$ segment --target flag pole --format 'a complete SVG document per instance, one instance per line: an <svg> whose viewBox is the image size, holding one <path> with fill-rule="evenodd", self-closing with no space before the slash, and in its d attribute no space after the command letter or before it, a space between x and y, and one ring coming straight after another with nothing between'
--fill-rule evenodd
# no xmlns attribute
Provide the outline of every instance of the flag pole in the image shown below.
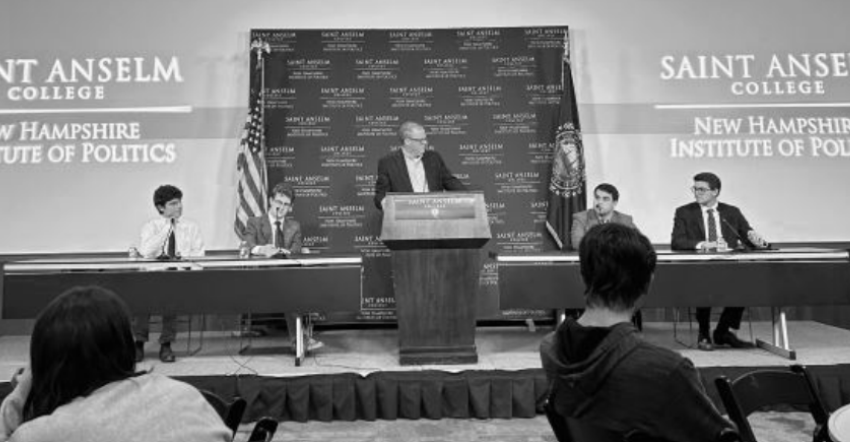
<svg viewBox="0 0 850 442"><path fill-rule="evenodd" d="M257 57L255 69L260 70L260 88L259 93L260 119L260 124L262 128L260 135L260 154L264 159L266 147L265 124L265 59L264 54L270 53L270 45L264 40L260 39L256 39L251 43L251 48ZM261 195L263 207L268 204L266 196L268 184L267 177L267 170L264 169L260 171L262 184Z"/></svg>

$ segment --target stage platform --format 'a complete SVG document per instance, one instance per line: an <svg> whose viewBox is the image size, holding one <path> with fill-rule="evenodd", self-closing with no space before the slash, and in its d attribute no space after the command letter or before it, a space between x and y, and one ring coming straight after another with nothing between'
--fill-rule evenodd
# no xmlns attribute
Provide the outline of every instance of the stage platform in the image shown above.
<svg viewBox="0 0 850 442"><path fill-rule="evenodd" d="M296 368L284 331L252 340L248 354L239 354L239 347L248 343L226 331L204 332L203 347L193 355L187 354L186 334L182 332L174 346L179 359L174 364L161 364L157 358L156 334L147 346L147 359L138 367L178 378L226 396L241 395L249 402L246 422L268 415L285 421L419 418L496 418L535 417L539 412L547 388L538 353L538 345L543 336L552 330L552 326L537 326L534 332L524 325L513 327L480 327L477 331L478 363L469 365L400 366L398 362L397 331L393 329L323 330L315 336L326 345L306 357L301 366ZM810 321L789 322L790 343L797 351L798 361L791 361L759 349L738 350L723 349L707 352L687 348L674 340L672 323L652 322L644 324L644 337L649 341L675 350L690 358L700 370L710 394L717 399L712 380L721 374L733 377L755 368L787 366L795 362L809 367L829 408L850 402L850 331ZM1 336L0 341L0 379L6 379L28 360L28 336ZM753 324L754 338L770 339L771 325L764 321ZM687 324L679 323L680 340L689 341ZM738 336L750 338L746 322ZM8 389L7 384L0 386L0 395ZM192 347L198 343L195 332Z"/></svg>

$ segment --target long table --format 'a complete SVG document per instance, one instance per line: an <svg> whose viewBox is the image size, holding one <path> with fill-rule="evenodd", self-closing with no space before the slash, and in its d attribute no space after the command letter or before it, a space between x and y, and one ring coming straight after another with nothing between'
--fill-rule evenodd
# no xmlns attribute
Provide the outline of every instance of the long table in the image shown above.
<svg viewBox="0 0 850 442"><path fill-rule="evenodd" d="M659 251L656 272L650 291L643 305L647 307L682 307L763 306L772 308L774 324L773 344L758 339L757 346L793 360L797 355L789 346L784 306L850 305L850 253L845 250L799 248L753 252L725 253L710 253ZM538 255L497 255L500 295L500 308L558 309L585 308L584 286L580 273L578 254L551 253Z"/></svg>
<svg viewBox="0 0 850 442"><path fill-rule="evenodd" d="M294 259L239 259L231 257L202 258L176 261L163 261L123 258L98 258L18 261L6 263L0 276L0 319L33 319L55 297L70 287L95 284L112 290L122 298L134 314L229 314L295 312L340 312L360 310L362 265L359 257L301 257ZM297 323L296 365L300 365L304 355L302 323Z"/></svg>

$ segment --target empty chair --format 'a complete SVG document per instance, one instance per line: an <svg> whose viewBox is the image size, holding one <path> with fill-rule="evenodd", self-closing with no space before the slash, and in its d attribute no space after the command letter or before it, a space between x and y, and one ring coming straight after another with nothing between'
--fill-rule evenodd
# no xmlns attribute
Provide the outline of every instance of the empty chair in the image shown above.
<svg viewBox="0 0 850 442"><path fill-rule="evenodd" d="M752 413L768 406L779 405L807 406L816 424L813 442L831 441L827 429L828 415L826 409L816 391L806 369L799 365L794 365L788 370L757 370L744 375L733 381L723 376L716 378L715 383L730 419L738 426L742 442L757 442L747 418Z"/></svg>

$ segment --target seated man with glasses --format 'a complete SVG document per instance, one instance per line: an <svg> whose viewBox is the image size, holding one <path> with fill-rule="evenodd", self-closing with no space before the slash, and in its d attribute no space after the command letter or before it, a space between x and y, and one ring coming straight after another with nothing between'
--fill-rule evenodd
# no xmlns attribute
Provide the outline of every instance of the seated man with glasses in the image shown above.
<svg viewBox="0 0 850 442"><path fill-rule="evenodd" d="M375 187L375 194L374 201L377 208L382 210L384 198L387 192L415 192L420 193L446 191L461 191L466 189L462 182L450 172L439 153L431 149L426 149L429 144L424 127L415 122L409 121L402 124L397 132L402 143L401 148L390 153L379 160L377 181Z"/></svg>
<svg viewBox="0 0 850 442"><path fill-rule="evenodd" d="M247 221L244 239L247 243L252 255L261 255L266 257L287 256L294 254L307 253L307 249L302 247L302 234L299 222L292 218L287 216L292 210L295 197L295 192L292 186L286 183L279 183L273 188L269 198L269 208L267 214L251 218ZM285 318L289 336L294 348L296 339L296 313L286 313ZM311 337L312 333L308 330L305 348L309 351L320 348L324 345ZM254 315L255 319L269 323L267 316L281 316L273 314L269 315Z"/></svg>
<svg viewBox="0 0 850 442"><path fill-rule="evenodd" d="M692 189L696 201L677 208L675 213L671 244L673 250L723 251L744 248L766 248L770 246L759 233L753 230L744 216L737 207L718 202L721 185L720 179L714 173L704 172L693 176L694 183ZM714 344L710 336L710 307L696 308L696 314L699 325L698 349L709 351L713 349L713 345L728 345L734 348L750 348L752 344L737 337L730 329L739 329L744 308L740 307L725 307L713 335Z"/></svg>

